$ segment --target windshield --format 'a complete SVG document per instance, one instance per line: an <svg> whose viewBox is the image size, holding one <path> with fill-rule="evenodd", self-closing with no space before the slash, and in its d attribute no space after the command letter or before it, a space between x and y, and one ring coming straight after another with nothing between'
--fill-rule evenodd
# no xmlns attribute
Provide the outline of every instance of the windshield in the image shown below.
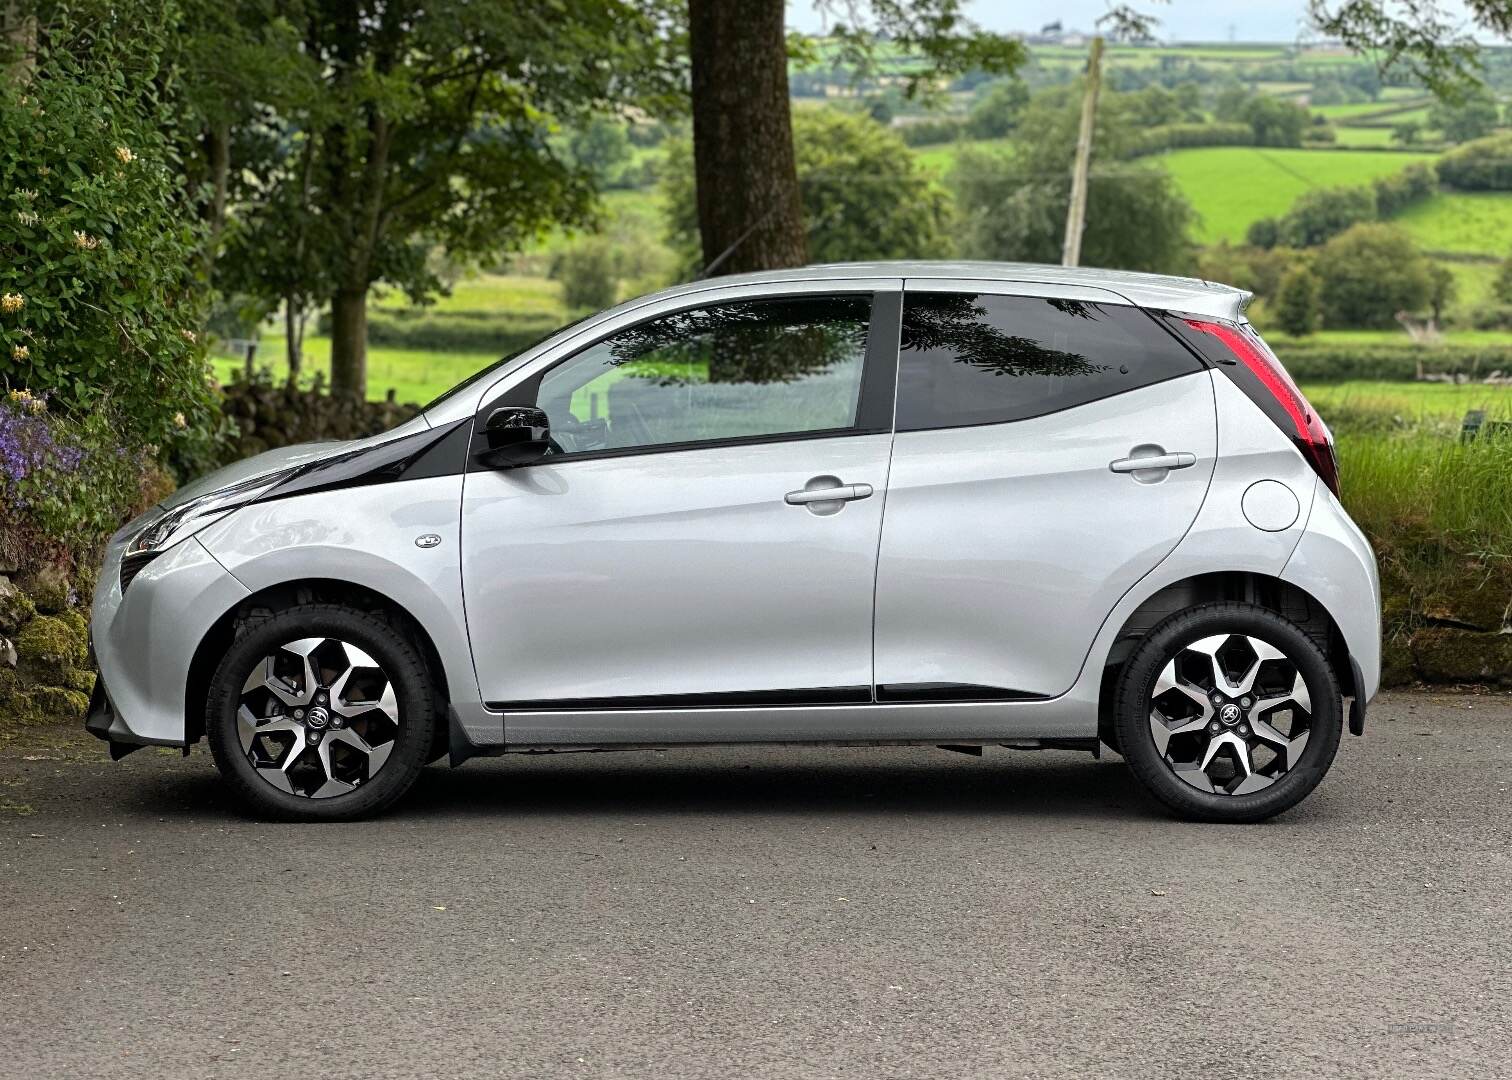
<svg viewBox="0 0 1512 1080"><path fill-rule="evenodd" d="M422 412L428 412L436 408L457 394L558 334L584 321L589 316L584 316L562 325L532 340L523 346L507 354L493 363L485 366L441 394L423 407Z"/></svg>

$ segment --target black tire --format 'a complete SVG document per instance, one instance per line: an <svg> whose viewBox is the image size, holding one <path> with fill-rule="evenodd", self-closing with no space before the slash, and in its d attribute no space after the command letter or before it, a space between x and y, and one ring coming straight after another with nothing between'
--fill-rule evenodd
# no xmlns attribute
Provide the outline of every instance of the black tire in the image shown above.
<svg viewBox="0 0 1512 1080"><path fill-rule="evenodd" d="M1184 819L1209 822L1244 823L1264 820L1295 806L1319 784L1337 754L1343 722L1343 706L1337 678L1322 651L1298 626L1269 610L1244 603L1220 602L1201 605L1171 616L1151 630L1126 663L1117 681L1114 722L1121 752L1137 778L1155 798ZM1305 685L1313 707L1307 740L1294 764L1261 790L1239 795L1204 791L1181 779L1156 743L1151 726L1151 694L1164 667L1193 643L1220 634L1246 635L1269 644L1286 655Z"/></svg>
<svg viewBox="0 0 1512 1080"><path fill-rule="evenodd" d="M333 603L315 603L292 607L246 625L229 648L212 679L206 702L206 730L210 749L219 770L239 799L254 813L263 818L299 821L348 821L381 812L408 791L429 759L435 739L437 706L432 680L420 650L382 614ZM258 663L286 643L319 636L346 642L366 652L380 668L394 690L398 719L388 757L371 777L349 792L317 799L280 790L257 773L240 741L237 716L242 689Z"/></svg>

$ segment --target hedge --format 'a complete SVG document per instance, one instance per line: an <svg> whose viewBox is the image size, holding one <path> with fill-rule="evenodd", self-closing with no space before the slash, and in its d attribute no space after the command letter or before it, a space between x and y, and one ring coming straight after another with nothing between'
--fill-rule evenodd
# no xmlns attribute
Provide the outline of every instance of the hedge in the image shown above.
<svg viewBox="0 0 1512 1080"><path fill-rule="evenodd" d="M1176 123L1156 126L1138 131L1132 141L1127 156L1138 157L1176 149L1215 146L1254 145L1256 140L1252 125L1245 123Z"/></svg>
<svg viewBox="0 0 1512 1080"><path fill-rule="evenodd" d="M368 341L370 345L428 351L483 352L502 356L530 344L558 327L562 320L552 315L531 315L485 312L424 312L415 314L370 309L368 320ZM320 333L329 333L326 315L321 318Z"/></svg>
<svg viewBox="0 0 1512 1080"><path fill-rule="evenodd" d="M1320 343L1312 344L1305 341L1273 344L1276 354L1297 381L1323 382L1353 380L1410 381L1417 377L1420 365L1424 374L1484 377L1498 371L1512 374L1512 346L1482 345L1454 346L1377 345L1353 346Z"/></svg>
<svg viewBox="0 0 1512 1080"><path fill-rule="evenodd" d="M1443 183L1462 190L1475 191L1485 190L1498 191L1512 190L1512 133L1502 133L1465 143L1438 158L1438 176Z"/></svg>

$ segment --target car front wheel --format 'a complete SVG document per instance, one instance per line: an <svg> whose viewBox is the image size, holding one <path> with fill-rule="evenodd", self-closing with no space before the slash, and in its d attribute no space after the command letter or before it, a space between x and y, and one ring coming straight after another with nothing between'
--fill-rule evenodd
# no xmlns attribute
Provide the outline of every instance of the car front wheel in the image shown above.
<svg viewBox="0 0 1512 1080"><path fill-rule="evenodd" d="M1153 629L1130 657L1119 680L1115 722L1122 752L1136 776L1156 798L1184 818L1218 822L1254 822L1273 816L1297 804L1319 784L1337 752L1344 714L1337 680L1321 649L1299 627L1273 612L1250 604L1208 603L1172 616Z"/></svg>
<svg viewBox="0 0 1512 1080"><path fill-rule="evenodd" d="M241 799L258 815L289 820L351 820L383 809L407 791L430 756L436 724L436 706L425 661L412 642L381 614L324 602L290 608L244 626L218 667L207 698L206 732L217 767Z"/></svg>

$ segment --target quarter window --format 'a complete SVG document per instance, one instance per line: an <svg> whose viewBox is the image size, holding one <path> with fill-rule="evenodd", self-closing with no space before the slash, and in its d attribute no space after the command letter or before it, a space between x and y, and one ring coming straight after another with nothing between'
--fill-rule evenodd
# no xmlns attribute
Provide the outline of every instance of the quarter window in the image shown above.
<svg viewBox="0 0 1512 1080"><path fill-rule="evenodd" d="M567 454L846 429L855 424L871 310L871 296L788 297L726 303L685 310L635 325L598 342L548 371L540 382L536 404L549 415L552 436Z"/></svg>
<svg viewBox="0 0 1512 1080"><path fill-rule="evenodd" d="M897 430L915 430L997 423L1035 417L1199 370L1201 364L1147 314L1135 307L1067 299L982 294L921 292L906 296L901 330L897 412Z"/></svg>

